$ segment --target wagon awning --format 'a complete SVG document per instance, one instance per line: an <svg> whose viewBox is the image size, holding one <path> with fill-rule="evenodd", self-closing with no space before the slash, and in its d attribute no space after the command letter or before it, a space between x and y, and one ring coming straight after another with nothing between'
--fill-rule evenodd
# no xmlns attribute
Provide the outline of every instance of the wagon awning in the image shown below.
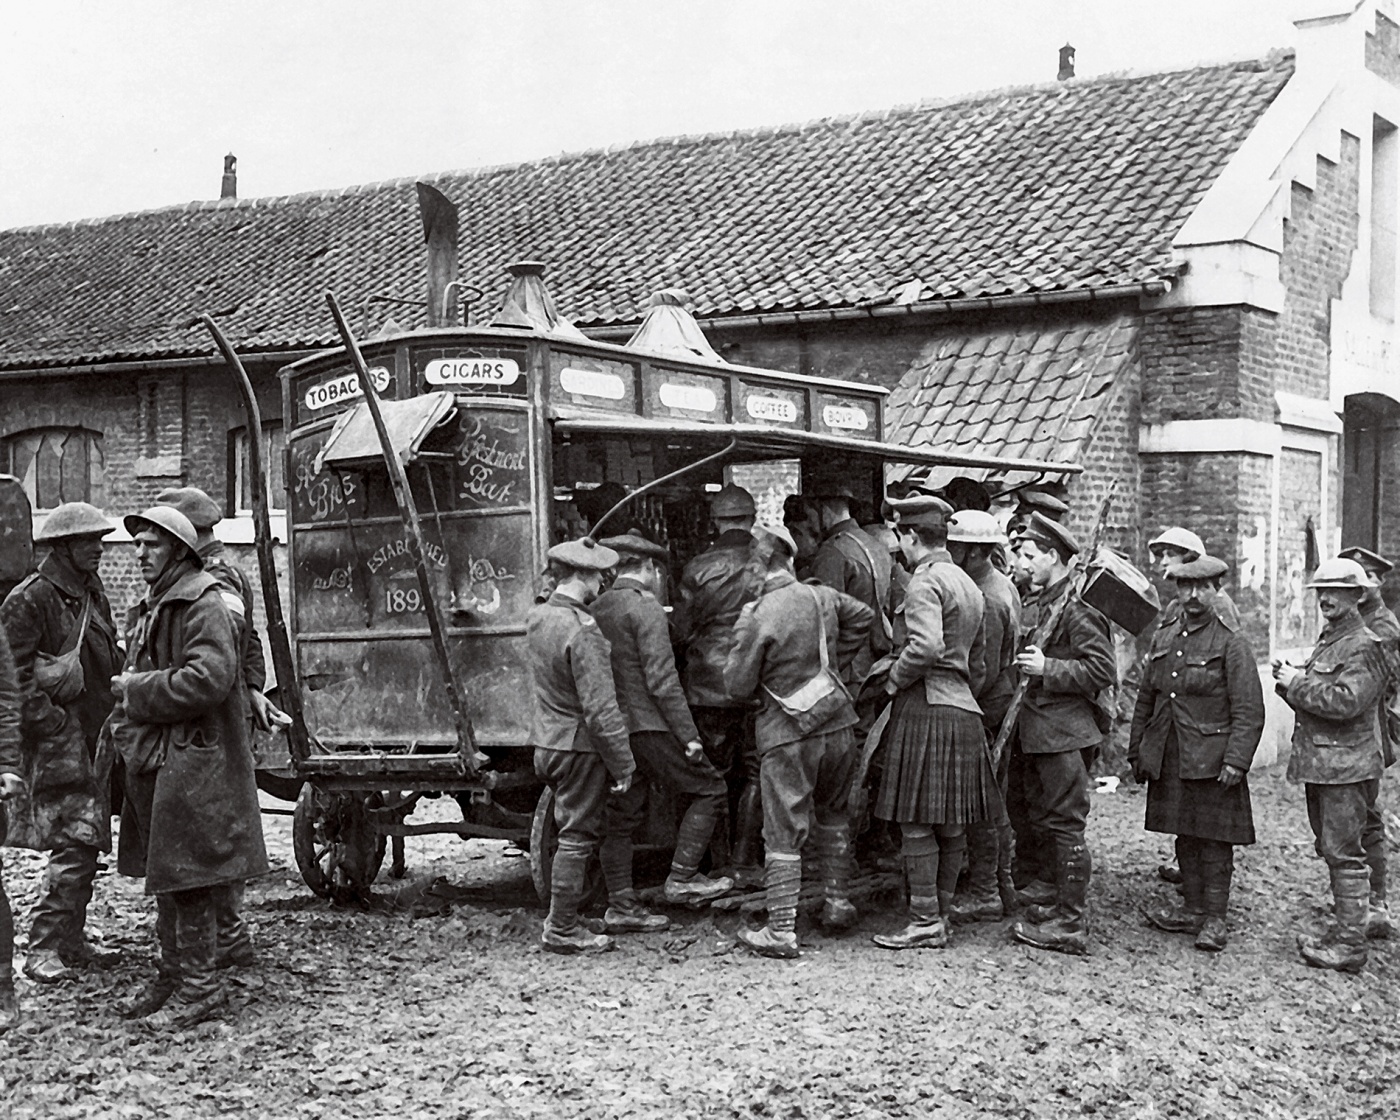
<svg viewBox="0 0 1400 1120"><path fill-rule="evenodd" d="M581 415L555 409L553 424L556 431L568 435L590 434L658 438L684 438L687 442L723 444L734 438L740 451L756 452L768 458L801 458L824 452L837 452L844 456L858 456L883 462L1035 473L1079 474L1084 468L1072 463L940 451L932 446L913 447L814 432L757 425L701 423L678 420L660 420L624 415L609 417L592 413Z"/></svg>
<svg viewBox="0 0 1400 1120"><path fill-rule="evenodd" d="M456 410L455 398L451 392L439 391L401 401L381 401L381 409L390 442L401 463L407 464L417 455L427 437ZM383 451L366 403L362 401L340 417L315 461L314 469L318 472L324 469L348 469L383 460Z"/></svg>

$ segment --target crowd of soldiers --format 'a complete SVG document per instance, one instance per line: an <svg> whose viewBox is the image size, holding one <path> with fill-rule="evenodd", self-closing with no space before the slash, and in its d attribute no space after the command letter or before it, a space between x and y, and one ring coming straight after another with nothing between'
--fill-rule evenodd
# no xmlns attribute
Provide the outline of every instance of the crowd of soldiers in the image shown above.
<svg viewBox="0 0 1400 1120"><path fill-rule="evenodd" d="M528 616L536 773L551 788L557 833L542 946L560 953L606 950L617 933L665 929L670 919L644 905L633 883L633 842L649 788L666 789L684 806L663 897L674 904L703 904L744 885L764 887L767 923L738 937L763 956L794 958L805 854L819 863L824 928L852 928L852 789L874 755L871 846L895 845L909 894L906 920L872 939L886 950L946 947L953 921L998 921L1016 912L1012 936L1029 946L1081 955L1088 949L1090 767L1109 730L1117 668L1109 621L1077 594L1081 545L1061 520L1068 507L1043 490L996 493L963 478L936 492L912 487L862 526L851 490L837 482L788 501L783 525L757 526L753 496L731 483L712 497L713 543L686 565L669 609L670 550L638 529L549 549L551 590ZM86 912L116 809L122 814L117 870L143 879L156 901L157 974L122 1009L157 1026L184 1026L218 1015L226 1003L226 973L257 961L241 912L244 883L267 870L253 768L251 733L289 722L268 698L250 585L213 535L220 508L201 490L181 487L125 522L147 590L119 634L98 570L112 523L94 506L70 502L49 514L35 539L48 548L41 565L0 603L0 824L6 844L48 851L46 875L31 917L24 973L46 985L110 964L115 953L87 936ZM1143 912L1149 924L1223 950L1235 846L1255 841L1247 777L1265 722L1260 676L1222 583L1228 568L1190 531L1175 526L1150 542L1161 572L1176 585L1141 670L1128 757L1136 777L1147 784L1146 828L1175 836L1181 900ZM1319 564L1311 581L1326 627L1306 664L1273 663L1276 690L1297 715L1288 777L1305 784L1308 817L1331 875L1335 919L1323 932L1299 936L1301 956L1315 966L1356 972L1366 961L1366 938L1387 936L1385 831L1377 794L1400 718L1394 697L1400 628L1377 590L1390 562L1361 548ZM0 887L0 1032L17 1020L11 911ZM595 859L608 892L601 922L580 915Z"/></svg>
<svg viewBox="0 0 1400 1120"><path fill-rule="evenodd" d="M251 730L287 722L265 695L262 646L253 625L253 590L212 533L222 515L216 503L198 488L162 492L156 506L124 519L147 592L128 615L121 642L99 571L105 539L116 528L97 508L82 502L64 504L48 515L34 540L48 549L40 566L0 603L0 824L6 844L49 852L41 893L32 909L24 973L39 984L63 984L82 970L112 966L120 954L89 939L85 919L102 853L111 849L111 814L121 812L117 870L142 879L156 901L157 975L122 1006L123 1014L164 1028L189 1025L217 1015L226 1002L224 970L252 967L256 957L241 911L244 883L268 870L253 768ZM13 918L0 887L0 1033L20 1017L13 981Z"/></svg>
<svg viewBox="0 0 1400 1120"><path fill-rule="evenodd" d="M909 905L903 927L875 934L873 943L891 950L946 947L956 921L998 921L1017 913L1011 935L1033 948L1087 953L1092 860L1086 839L1093 761L1111 731L1118 669L1109 621L1080 597L1081 545L1062 521L1069 507L1044 489L995 492L967 478L935 491L916 487L884 503L881 520L859 524L853 492L839 482L787 500L783 525L757 526L753 496L730 483L712 498L715 543L685 566L672 609L665 607L669 551L636 526L619 535L570 541L549 550L553 592L530 613L529 647L536 688L536 771L553 788L559 841L541 944L561 953L607 950L618 933L664 929L669 919L641 904L631 878L631 836L640 818L639 781L656 784L688 803L663 896L672 903L712 899L742 884L764 886L767 924L738 931L740 941L765 956L794 958L804 853L820 863L822 927L848 930L858 917L850 898L853 781L873 755L873 839L896 835ZM1176 586L1143 661L1128 741L1132 773L1147 786L1146 829L1175 836L1177 864L1159 872L1179 885L1179 900L1143 910L1150 926L1192 936L1199 950L1224 950L1235 847L1256 840L1247 777L1266 722L1261 676L1223 583L1229 569L1187 528L1168 527L1149 544L1161 575ZM1389 718L1400 629L1378 593L1388 560L1361 548L1319 564L1312 579L1326 627L1306 664L1274 663L1275 689L1296 715L1289 778L1306 784L1307 813L1332 880L1334 919L1323 932L1299 935L1299 953L1310 965L1355 972L1366 962L1366 938L1390 935L1379 779L1391 759ZM600 855L609 900L602 922L580 916L588 866Z"/></svg>

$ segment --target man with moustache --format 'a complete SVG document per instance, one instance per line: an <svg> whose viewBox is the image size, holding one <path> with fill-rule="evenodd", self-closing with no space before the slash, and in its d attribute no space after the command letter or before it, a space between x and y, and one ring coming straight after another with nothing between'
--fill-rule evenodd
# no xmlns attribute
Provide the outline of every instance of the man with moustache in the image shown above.
<svg viewBox="0 0 1400 1120"><path fill-rule="evenodd" d="M1307 587L1318 592L1318 608L1327 623L1304 667L1275 660L1273 670L1277 690L1296 715L1287 779L1305 784L1308 815L1320 854L1329 867L1335 919L1323 935L1299 934L1298 946L1303 959L1313 967L1358 973L1367 960L1366 936L1372 873L1363 839L1369 815L1375 810L1384 764L1380 708L1390 670L1379 638L1364 626L1359 604L1373 582L1356 560L1338 558L1320 563Z"/></svg>
<svg viewBox="0 0 1400 1120"><path fill-rule="evenodd" d="M38 570L16 587L0 607L0 616L13 653L24 698L22 752L30 799L11 804L10 843L49 850L49 861L39 899L33 907L25 974L41 984L72 979L75 968L110 966L120 954L94 946L86 937L85 925L100 853L111 848L110 801L106 779L94 767L96 739L113 705L109 681L122 663L110 607L98 570L103 556L103 538L116 529L99 510L85 502L63 503L50 513L34 539L50 549Z"/></svg>

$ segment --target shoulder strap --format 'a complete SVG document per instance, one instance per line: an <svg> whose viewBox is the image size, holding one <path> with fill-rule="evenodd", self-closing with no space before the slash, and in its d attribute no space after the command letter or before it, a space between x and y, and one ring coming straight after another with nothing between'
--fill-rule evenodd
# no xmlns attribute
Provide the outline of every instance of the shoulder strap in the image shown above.
<svg viewBox="0 0 1400 1120"><path fill-rule="evenodd" d="M869 547L861 538L860 533L847 531L840 534L855 544L864 556L871 572L872 582L875 586L877 602L882 610L886 607L889 595L888 581L882 582L879 577L878 566Z"/></svg>
<svg viewBox="0 0 1400 1120"><path fill-rule="evenodd" d="M814 588L809 587L817 613L819 636L819 654L821 666L825 670L829 670L829 658L824 617L824 612L819 595Z"/></svg>

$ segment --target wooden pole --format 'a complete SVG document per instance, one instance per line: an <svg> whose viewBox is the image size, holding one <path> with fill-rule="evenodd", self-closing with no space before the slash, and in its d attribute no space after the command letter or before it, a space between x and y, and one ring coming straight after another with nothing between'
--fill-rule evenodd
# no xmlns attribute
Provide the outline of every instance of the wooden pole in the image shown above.
<svg viewBox="0 0 1400 1120"><path fill-rule="evenodd" d="M204 315L199 318L210 333L232 372L241 394L247 423L248 468L255 529L255 543L267 621L269 644L279 689L278 703L291 719L288 734L290 753L294 763L299 764L310 756L310 740L305 723L301 692L281 602L273 545L266 480L262 454L264 435L259 408L249 376L234 348L210 316Z"/></svg>
<svg viewBox="0 0 1400 1120"><path fill-rule="evenodd" d="M454 715L459 746L459 756L465 769L475 774L488 759L477 751L463 691L452 664L446 638L446 622L434 593L427 565L425 543L418 513L401 460L393 447L384 421L379 397L362 354L334 295L326 292L326 301L356 371L366 404L378 437L402 520L406 528L424 604L425 613Z"/></svg>

